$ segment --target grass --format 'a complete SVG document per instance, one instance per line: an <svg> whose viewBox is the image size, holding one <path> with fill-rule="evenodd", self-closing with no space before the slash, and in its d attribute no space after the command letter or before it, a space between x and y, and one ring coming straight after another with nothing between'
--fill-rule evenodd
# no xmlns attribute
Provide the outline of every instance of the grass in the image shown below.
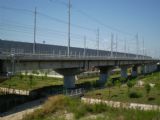
<svg viewBox="0 0 160 120"><path fill-rule="evenodd" d="M0 87L12 88L16 89L27 90L33 90L38 88L47 87L45 86L63 85L63 78L55 78L51 77L37 76L31 76L33 77L31 82L30 77L28 74L27 76L25 75L24 74L21 80L20 76L17 75L17 76L12 77L9 79L1 83L0 82ZM99 79L97 78L99 77L92 77L88 78L82 78L76 81L76 84L81 84L87 82L93 82Z"/></svg>
<svg viewBox="0 0 160 120"><path fill-rule="evenodd" d="M109 97L109 95L108 88L103 89L95 90L90 91L85 94L85 97L94 98L102 99L107 100L119 101L124 102L129 102L138 103L149 104L160 105L160 83L159 74L158 72L146 76L142 76L138 78L134 79L131 80L135 82L138 80L140 80L142 81L146 84L150 83L155 84L155 87L151 88L149 95L147 95L146 90L144 86L135 86L131 88L130 87L130 92L137 92L135 93L142 95L138 98L130 98L129 96L128 89L127 85L123 85L123 87L121 86L122 87L117 86L113 86L111 89L111 97Z"/></svg>
<svg viewBox="0 0 160 120"><path fill-rule="evenodd" d="M27 76L23 75L23 79L19 79L21 78L19 76L15 76L1 83L0 82L0 87L12 88L16 89L27 90L31 90L44 87L48 86L57 85L63 85L63 79L61 78L44 77L43 78L39 76L33 76L32 85L29 77L30 76ZM87 82L93 82L99 79L97 78L99 77L93 77L89 78L83 78L76 81L76 84L81 84Z"/></svg>
<svg viewBox="0 0 160 120"><path fill-rule="evenodd" d="M40 88L46 86L56 85L60 85L63 84L63 80L60 78L42 77L44 78L37 76L33 76L32 84L29 78L29 76L25 76L24 74L23 79L20 79L19 76L15 76L10 79L7 80L1 83L0 82L0 87L15 88L15 89L30 90Z"/></svg>
<svg viewBox="0 0 160 120"><path fill-rule="evenodd" d="M144 111L127 109L117 108L112 108L106 105L101 103L97 104L86 104L80 101L79 99L75 98L70 98L60 95L58 96L50 97L44 104L41 109L39 109L30 114L25 115L23 119L24 120L63 120L67 119L72 120L105 120L131 120L129 119L136 120L143 120L141 119L148 120L159 120L160 118L160 112L158 111Z"/></svg>

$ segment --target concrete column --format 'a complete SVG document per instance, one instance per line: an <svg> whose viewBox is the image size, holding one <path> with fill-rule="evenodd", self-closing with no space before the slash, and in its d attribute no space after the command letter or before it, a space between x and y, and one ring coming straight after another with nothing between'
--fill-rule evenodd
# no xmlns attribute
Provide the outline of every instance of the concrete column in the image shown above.
<svg viewBox="0 0 160 120"><path fill-rule="evenodd" d="M121 77L123 78L127 78L128 77L127 70L128 67L126 66L121 66Z"/></svg>
<svg viewBox="0 0 160 120"><path fill-rule="evenodd" d="M157 70L160 71L160 63L158 63L157 66Z"/></svg>
<svg viewBox="0 0 160 120"><path fill-rule="evenodd" d="M150 73L154 72L154 68L152 64L149 64L148 67L148 73Z"/></svg>
<svg viewBox="0 0 160 120"><path fill-rule="evenodd" d="M75 88L75 75L64 75L64 88Z"/></svg>
<svg viewBox="0 0 160 120"><path fill-rule="evenodd" d="M132 74L131 72L132 77L136 77L138 74L138 66L133 66L132 69Z"/></svg>
<svg viewBox="0 0 160 120"><path fill-rule="evenodd" d="M150 73L150 65L145 66L147 67L147 73Z"/></svg>
<svg viewBox="0 0 160 120"><path fill-rule="evenodd" d="M145 66L144 64L143 73L144 74L151 73L157 70L157 65L155 64L146 64Z"/></svg>
<svg viewBox="0 0 160 120"><path fill-rule="evenodd" d="M142 68L142 74L147 74L149 70L148 67L148 65L143 65Z"/></svg>
<svg viewBox="0 0 160 120"><path fill-rule="evenodd" d="M80 70L80 68L64 68L62 69L56 69L55 71L64 76L64 88L68 89L75 88L75 75L80 73L84 71Z"/></svg>
<svg viewBox="0 0 160 120"><path fill-rule="evenodd" d="M100 76L98 82L98 83L103 84L105 84L106 83L108 78L109 78L109 74L111 69L111 67L101 67L99 68L100 70Z"/></svg>
<svg viewBox="0 0 160 120"><path fill-rule="evenodd" d="M154 65L151 65L151 72L154 72Z"/></svg>
<svg viewBox="0 0 160 120"><path fill-rule="evenodd" d="M153 72L157 71L157 64L154 64L153 67Z"/></svg>
<svg viewBox="0 0 160 120"><path fill-rule="evenodd" d="M142 65L141 68L141 74L144 74L144 69L145 65Z"/></svg>
<svg viewBox="0 0 160 120"><path fill-rule="evenodd" d="M0 75L3 71L3 64L1 60L0 61Z"/></svg>

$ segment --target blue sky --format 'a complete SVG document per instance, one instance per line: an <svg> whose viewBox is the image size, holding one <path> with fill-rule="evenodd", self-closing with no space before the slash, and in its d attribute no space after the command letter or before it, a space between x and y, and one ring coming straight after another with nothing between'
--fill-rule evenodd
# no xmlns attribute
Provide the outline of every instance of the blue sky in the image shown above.
<svg viewBox="0 0 160 120"><path fill-rule="evenodd" d="M83 47L83 37L86 36L87 38L87 48L97 48L96 42L97 28L101 29L100 30L100 49L106 50L110 50L110 43L111 33L115 34L114 35L114 42L117 34L118 37L118 51L124 51L124 43L125 39L127 43L127 51L129 52L136 53L136 41L135 36L138 32L139 38L139 53L143 54L142 53L142 40L144 37L145 46L147 54L154 56L160 56L160 12L160 0L71 0L72 4L71 13L71 46ZM67 45L67 6L66 4L68 0L0 0L0 38L3 39L31 42L33 41L33 32L34 16L33 12L35 7L37 7L38 14L37 17L37 37L36 41L40 43L45 40L47 44Z"/></svg>

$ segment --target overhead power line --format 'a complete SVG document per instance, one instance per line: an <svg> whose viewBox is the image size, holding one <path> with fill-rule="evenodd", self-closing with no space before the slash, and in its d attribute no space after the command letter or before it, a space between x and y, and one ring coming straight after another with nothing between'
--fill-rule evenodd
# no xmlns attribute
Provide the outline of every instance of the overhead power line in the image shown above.
<svg viewBox="0 0 160 120"><path fill-rule="evenodd" d="M14 8L2 6L0 6L0 9L12 10L16 11L23 12L33 13L34 11L26 9Z"/></svg>
<svg viewBox="0 0 160 120"><path fill-rule="evenodd" d="M135 36L133 34L119 29L115 27L108 25L102 22L98 19L95 17L94 16L90 15L87 13L76 7L72 5L73 10L74 9L81 14L93 21L106 28L107 29L108 29L119 32L120 33L121 33L131 36ZM67 3L60 0L59 0L57 1L56 2L56 3L61 4L67 6Z"/></svg>
<svg viewBox="0 0 160 120"><path fill-rule="evenodd" d="M68 22L52 16L50 16L41 12L37 11L37 15L39 15L54 21L65 24L68 24ZM26 12L34 14L35 11L30 10L26 9L12 8L8 7L4 7L0 6L0 9L3 9L15 11ZM72 27L83 29L94 32L95 30L96 32L96 29L90 28L75 24L71 24Z"/></svg>

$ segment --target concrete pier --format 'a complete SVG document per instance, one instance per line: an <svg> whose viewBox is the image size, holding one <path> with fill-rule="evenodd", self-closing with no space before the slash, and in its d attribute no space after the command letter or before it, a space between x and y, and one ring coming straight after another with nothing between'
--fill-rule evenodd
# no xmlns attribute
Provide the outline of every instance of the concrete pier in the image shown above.
<svg viewBox="0 0 160 120"><path fill-rule="evenodd" d="M131 72L132 77L136 77L138 74L138 66L133 66L132 69L132 74Z"/></svg>
<svg viewBox="0 0 160 120"><path fill-rule="evenodd" d="M83 71L79 69L81 68L65 68L63 69L56 69L55 71L64 76L64 88L68 89L75 88L75 75L76 75L82 72Z"/></svg>
<svg viewBox="0 0 160 120"><path fill-rule="evenodd" d="M157 70L157 64L147 64L143 66L143 73L146 74L154 72Z"/></svg>
<svg viewBox="0 0 160 120"><path fill-rule="evenodd" d="M110 75L110 70L111 72L112 67L101 67L99 68L100 70L100 75L98 83L103 84L105 84L107 81Z"/></svg>
<svg viewBox="0 0 160 120"><path fill-rule="evenodd" d="M126 66L122 66L120 67L121 69L121 77L123 78L127 78L128 76L127 71L128 67Z"/></svg>

